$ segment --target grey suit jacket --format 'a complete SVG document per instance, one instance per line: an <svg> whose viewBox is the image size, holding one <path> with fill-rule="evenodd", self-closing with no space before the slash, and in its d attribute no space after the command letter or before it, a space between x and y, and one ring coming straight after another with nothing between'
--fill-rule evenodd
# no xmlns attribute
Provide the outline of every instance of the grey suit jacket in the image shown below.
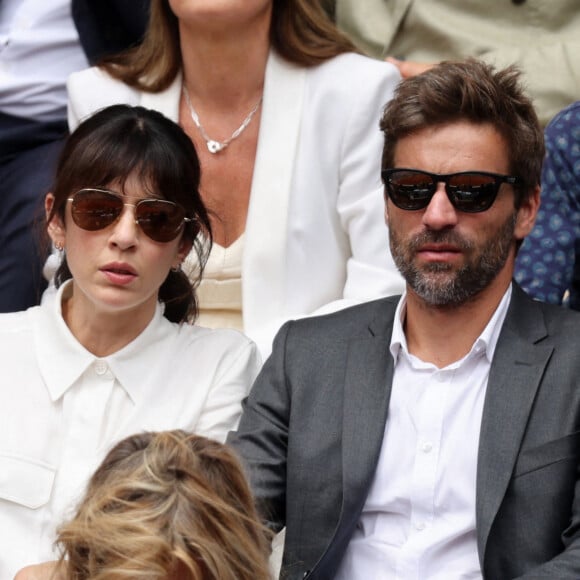
<svg viewBox="0 0 580 580"><path fill-rule="evenodd" d="M281 576L290 579L324 580L333 578L363 508L376 467L387 418L393 368L389 347L397 296L346 309L334 314L287 323L279 332L272 352L244 405L244 412L238 429L229 439L245 461L258 502L266 517L276 529L286 525L286 542ZM491 367L482 421L478 462L476 511L479 556L484 576L487 580L521 579L580 579L580 480L577 473L580 450L580 314L532 301L516 285Z"/></svg>

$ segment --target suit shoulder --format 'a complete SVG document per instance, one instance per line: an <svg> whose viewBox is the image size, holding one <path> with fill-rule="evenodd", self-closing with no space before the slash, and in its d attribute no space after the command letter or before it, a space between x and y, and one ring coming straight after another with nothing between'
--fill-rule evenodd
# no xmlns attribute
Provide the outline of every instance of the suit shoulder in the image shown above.
<svg viewBox="0 0 580 580"><path fill-rule="evenodd" d="M112 77L104 70L98 67L92 67L74 73L70 75L67 82L68 100L68 111L69 129L74 130L79 123L99 110L111 105L120 104L135 105L139 103L139 91Z"/></svg>
<svg viewBox="0 0 580 580"><path fill-rule="evenodd" d="M289 334L296 338L307 338L311 337L317 340L348 340L358 335L366 336L370 333L379 332L384 328L390 326L400 297L397 295L359 304L328 314L300 319L287 323Z"/></svg>
<svg viewBox="0 0 580 580"><path fill-rule="evenodd" d="M580 324L580 312L557 305L542 303L538 303L543 312L544 318L550 335L555 335L561 337L573 336L578 343L580 343L580 336L579 332Z"/></svg>
<svg viewBox="0 0 580 580"><path fill-rule="evenodd" d="M69 91L73 90L77 90L84 87L92 87L93 89L96 87L116 87L120 89L125 86L128 91L129 87L119 80L116 79L111 76L103 69L97 66L93 66L73 73L68 76L67 87Z"/></svg>
<svg viewBox="0 0 580 580"><path fill-rule="evenodd" d="M382 60L377 60L361 54L351 52L341 54L330 59L312 68L313 72L317 70L332 73L349 70L353 74L358 77L372 76L379 77L389 76L398 77L399 75L397 68L393 65Z"/></svg>
<svg viewBox="0 0 580 580"><path fill-rule="evenodd" d="M67 86L69 97L69 101L73 103L80 99L84 99L91 103L106 103L106 105L122 103L131 104L137 104L139 99L140 91L113 77L105 70L96 66L73 73L68 77Z"/></svg>
<svg viewBox="0 0 580 580"><path fill-rule="evenodd" d="M355 53L345 53L332 58L321 64L308 69L312 82L319 82L329 87L343 88L343 90L349 90L358 95L363 95L372 91L379 87L393 89L400 80L400 74L394 65Z"/></svg>
<svg viewBox="0 0 580 580"><path fill-rule="evenodd" d="M580 325L580 313L561 306L546 303L532 299L516 283L514 287L512 299L505 324L516 334L521 336L527 340L538 341L548 340L557 343L571 343L577 349L578 335L578 329Z"/></svg>

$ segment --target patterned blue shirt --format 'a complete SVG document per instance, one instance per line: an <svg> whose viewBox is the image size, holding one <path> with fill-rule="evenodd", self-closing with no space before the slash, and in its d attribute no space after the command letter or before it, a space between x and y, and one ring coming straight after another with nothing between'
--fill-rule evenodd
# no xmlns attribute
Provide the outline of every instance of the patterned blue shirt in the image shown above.
<svg viewBox="0 0 580 580"><path fill-rule="evenodd" d="M575 261L579 260L575 267L580 269L580 100L560 112L550 123L546 129L546 155L542 171L541 204L534 229L524 242L517 257L515 277L529 295L541 301L558 304L563 304L566 291L570 291L570 306L574 307L578 306L580 295L580 288L573 284Z"/></svg>

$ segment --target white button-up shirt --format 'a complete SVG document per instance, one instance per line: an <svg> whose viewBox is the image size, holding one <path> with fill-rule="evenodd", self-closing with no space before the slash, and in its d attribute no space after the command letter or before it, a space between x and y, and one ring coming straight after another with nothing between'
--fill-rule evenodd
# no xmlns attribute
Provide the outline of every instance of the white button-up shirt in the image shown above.
<svg viewBox="0 0 580 580"><path fill-rule="evenodd" d="M511 285L488 324L465 357L441 369L430 363L426 363L409 353L403 329L406 299L402 297L397 309L390 348L395 364L391 397L383 442L375 476L360 519L335 580L481 580L482 576L478 556L475 514L477 460L480 428L487 382L492 359L511 296Z"/></svg>
<svg viewBox="0 0 580 580"><path fill-rule="evenodd" d="M71 0L0 0L0 111L12 115L46 121L65 119L67 102L66 81L69 75L88 66L71 13Z"/></svg>
<svg viewBox="0 0 580 580"><path fill-rule="evenodd" d="M10 579L21 566L55 558L51 548L55 537L55 529L79 499L90 476L112 445L124 437L143 430L184 429L224 441L228 431L236 427L242 402L259 370L260 363L255 346L239 332L228 330L208 330L196 326L173 324L163 317L163 307L159 305L152 321L137 338L118 352L103 358L92 355L71 334L60 313L64 285L53 300L24 312L0 315L0 580Z"/></svg>

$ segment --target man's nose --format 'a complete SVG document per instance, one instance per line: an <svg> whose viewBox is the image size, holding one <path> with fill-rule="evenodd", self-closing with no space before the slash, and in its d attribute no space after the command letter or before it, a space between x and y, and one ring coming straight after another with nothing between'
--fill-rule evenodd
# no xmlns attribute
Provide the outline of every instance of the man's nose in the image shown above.
<svg viewBox="0 0 580 580"><path fill-rule="evenodd" d="M444 183L438 183L436 191L424 211L423 218L423 224L430 229L439 230L449 228L456 225L458 217L458 212L451 202L446 192Z"/></svg>

